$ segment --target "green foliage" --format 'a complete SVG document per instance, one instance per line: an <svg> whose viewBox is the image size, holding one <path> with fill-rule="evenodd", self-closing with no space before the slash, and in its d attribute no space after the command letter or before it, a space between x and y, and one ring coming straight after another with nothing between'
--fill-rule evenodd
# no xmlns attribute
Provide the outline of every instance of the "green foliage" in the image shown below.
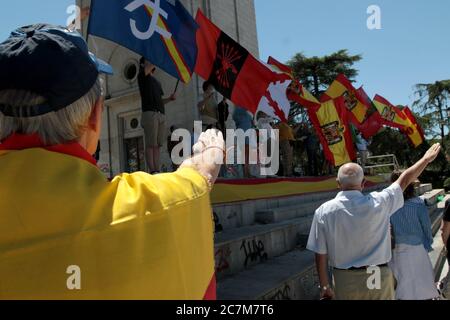
<svg viewBox="0 0 450 320"><path fill-rule="evenodd" d="M331 83L335 80L338 75L342 73L352 80L358 75L358 70L353 67L354 64L362 59L362 55L349 55L347 50L340 50L324 57L307 57L302 53L297 54L287 63L292 68L295 78L299 80L303 85L307 89L318 98L322 92L326 90Z"/></svg>
<svg viewBox="0 0 450 320"><path fill-rule="evenodd" d="M381 155L394 154L397 158L399 165L403 168L409 167L418 161L423 156L430 146L430 145L436 141L432 141L423 144L417 148L414 148L409 142L405 136L396 129L389 128L385 128L373 137L373 141L369 148L372 153L376 155ZM421 177L421 181L424 182L433 183L434 188L442 188L446 178L450 176L450 167L443 151L434 162L429 166Z"/></svg>
<svg viewBox="0 0 450 320"><path fill-rule="evenodd" d="M447 178L444 182L443 187L444 187L446 191L450 191L450 178Z"/></svg>
<svg viewBox="0 0 450 320"><path fill-rule="evenodd" d="M353 67L354 64L362 59L362 55L349 55L347 50L340 50L324 57L307 57L302 53L296 54L287 64L292 68L295 78L300 81L305 88L309 91L318 99L323 92L329 87L339 74L343 74L352 81L358 74L358 70ZM306 111L303 107L294 103L291 109L290 119L295 119L295 122L308 122L308 117Z"/></svg>
<svg viewBox="0 0 450 320"><path fill-rule="evenodd" d="M442 142L445 137L445 127L450 128L450 121L448 115L448 107L450 100L450 79L429 84L420 84L416 85L416 91L415 93L418 98L413 105L414 109L418 111L422 115L422 119L426 121L424 128L428 136L436 137L440 135Z"/></svg>

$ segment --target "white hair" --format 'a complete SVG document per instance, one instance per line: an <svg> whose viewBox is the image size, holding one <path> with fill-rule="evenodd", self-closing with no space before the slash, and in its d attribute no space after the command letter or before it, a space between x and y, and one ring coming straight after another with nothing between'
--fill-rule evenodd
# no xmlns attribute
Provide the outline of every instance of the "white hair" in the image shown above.
<svg viewBox="0 0 450 320"><path fill-rule="evenodd" d="M337 179L341 186L345 188L346 187L352 187L361 186L363 182L364 178L364 172L362 168L362 167L357 164L353 163L350 163L343 165L339 170Z"/></svg>
<svg viewBox="0 0 450 320"><path fill-rule="evenodd" d="M68 142L78 140L86 129L89 118L97 101L103 96L102 79L100 75L93 87L82 97L73 103L63 109L40 116L27 118L25 117L10 117L4 116L0 111L0 141L15 133L28 134L37 134L45 144L50 145L62 144ZM0 103L19 108L29 108L46 102L45 98L33 93L21 90L4 90L0 92ZM20 114L20 109L17 113Z"/></svg>

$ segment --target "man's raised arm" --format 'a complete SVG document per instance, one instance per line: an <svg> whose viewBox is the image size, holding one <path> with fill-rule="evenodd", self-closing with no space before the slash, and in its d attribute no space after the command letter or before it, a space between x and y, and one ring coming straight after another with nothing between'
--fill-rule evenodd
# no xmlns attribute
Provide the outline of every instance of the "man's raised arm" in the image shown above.
<svg viewBox="0 0 450 320"><path fill-rule="evenodd" d="M437 143L432 146L423 157L423 158L414 165L405 171L403 173L396 182L400 185L400 187L404 190L412 183L418 179L428 165L436 159L441 149L440 143Z"/></svg>

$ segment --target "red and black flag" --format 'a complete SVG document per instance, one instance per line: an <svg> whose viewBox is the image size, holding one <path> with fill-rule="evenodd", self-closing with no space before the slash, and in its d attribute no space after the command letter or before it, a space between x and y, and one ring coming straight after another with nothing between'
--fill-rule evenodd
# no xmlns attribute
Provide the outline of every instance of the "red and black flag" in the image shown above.
<svg viewBox="0 0 450 320"><path fill-rule="evenodd" d="M278 75L273 72L257 59L251 55L248 51L221 30L213 23L199 10L196 17L196 21L199 26L197 33L197 39L198 53L195 71L200 77L211 82L215 87L217 91L237 105L246 109L255 114L262 97L266 95L270 84L285 77Z"/></svg>

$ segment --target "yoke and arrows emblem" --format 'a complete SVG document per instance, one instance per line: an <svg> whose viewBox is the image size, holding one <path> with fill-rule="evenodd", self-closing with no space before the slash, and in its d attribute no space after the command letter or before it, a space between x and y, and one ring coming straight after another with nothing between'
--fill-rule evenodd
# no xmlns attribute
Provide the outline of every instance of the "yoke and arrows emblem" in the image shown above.
<svg viewBox="0 0 450 320"><path fill-rule="evenodd" d="M169 31L158 26L158 21L160 16L167 19L169 14L160 7L160 0L154 0L154 2L150 0L134 0L125 7L124 9L129 12L133 12L144 5L147 8L151 8L153 11L151 15L151 19L149 27L147 31L143 32L138 29L136 24L136 20L130 18L130 25L133 35L137 38L141 40L148 40L153 36L155 32L167 39L171 39L172 35Z"/></svg>

